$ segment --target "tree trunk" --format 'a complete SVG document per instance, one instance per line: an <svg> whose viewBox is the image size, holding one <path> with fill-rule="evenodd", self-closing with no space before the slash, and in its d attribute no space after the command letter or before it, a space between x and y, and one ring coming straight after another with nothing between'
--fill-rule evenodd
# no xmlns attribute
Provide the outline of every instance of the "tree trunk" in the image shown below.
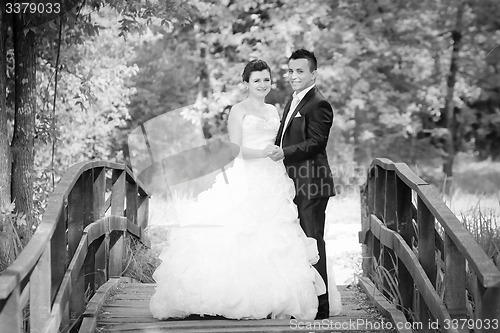
<svg viewBox="0 0 500 333"><path fill-rule="evenodd" d="M461 47L461 43L463 27L463 17L465 4L464 1L460 1L457 8L455 28L452 32L453 47L451 57L450 71L447 80L447 92L445 102L445 110L446 114L445 118L446 122L446 127L448 130L448 135L446 145L446 151L447 155L446 160L443 166L443 170L447 177L446 184L444 191L449 194L449 191L452 185L453 174L452 170L454 158L456 154L454 141L455 141L454 105L453 98L457 72L458 68L459 54Z"/></svg>
<svg viewBox="0 0 500 333"><path fill-rule="evenodd" d="M29 237L34 223L33 204L33 183L34 161L34 139L35 121L36 95L36 74L35 35L33 31L23 32L23 17L19 15L14 15L14 36L15 72L15 114L14 133L12 143L12 155L13 159L12 168L12 185L11 195L16 204L16 211L26 214L27 223L26 236Z"/></svg>
<svg viewBox="0 0 500 333"><path fill-rule="evenodd" d="M7 85L6 68L6 19L4 11L4 5L0 10L0 209L11 203L11 164L10 147L7 126L6 90Z"/></svg>
<svg viewBox="0 0 500 333"><path fill-rule="evenodd" d="M206 33L206 24L205 19L201 19L198 25L197 32L198 48L199 46L200 64L199 75L198 88L197 103L208 97L209 89L209 78L207 62L207 50L208 46L206 41L204 37Z"/></svg>
<svg viewBox="0 0 500 333"><path fill-rule="evenodd" d="M7 80L6 71L6 55L7 21L3 4L0 9L0 210L2 210L11 203L11 156L7 121L8 119L6 103ZM6 266L15 259L15 252L10 250L14 244L12 244L12 239L8 236L11 232L11 225L4 220L2 225L0 221L0 271L6 268Z"/></svg>

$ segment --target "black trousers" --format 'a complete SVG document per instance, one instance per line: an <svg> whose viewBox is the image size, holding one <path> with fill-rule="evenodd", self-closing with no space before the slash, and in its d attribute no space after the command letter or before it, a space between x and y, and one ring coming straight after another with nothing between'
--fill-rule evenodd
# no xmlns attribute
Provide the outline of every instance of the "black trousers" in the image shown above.
<svg viewBox="0 0 500 333"><path fill-rule="evenodd" d="M328 289L327 264L324 236L325 224L325 212L329 198L308 199L303 196L295 196L294 201L298 208L299 217L301 226L307 236L316 239L319 253L319 261L314 266L323 279ZM329 314L328 292L318 297L319 301L318 314Z"/></svg>

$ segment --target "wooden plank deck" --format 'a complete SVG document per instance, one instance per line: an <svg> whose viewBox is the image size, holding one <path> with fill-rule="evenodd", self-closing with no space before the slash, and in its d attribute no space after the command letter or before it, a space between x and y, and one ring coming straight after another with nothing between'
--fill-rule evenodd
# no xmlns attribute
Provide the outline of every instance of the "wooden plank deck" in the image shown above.
<svg viewBox="0 0 500 333"><path fill-rule="evenodd" d="M340 315L323 320L310 321L286 320L232 320L216 317L205 317L193 316L180 320L167 320L161 321L153 318L149 311L149 301L154 291L155 284L127 283L120 282L115 290L113 290L100 310L97 319L96 332L145 332L149 333L160 332L236 332L326 332L330 333L337 332L397 332L381 325L391 321L383 316L370 304L367 296L356 286L340 286L344 311Z"/></svg>

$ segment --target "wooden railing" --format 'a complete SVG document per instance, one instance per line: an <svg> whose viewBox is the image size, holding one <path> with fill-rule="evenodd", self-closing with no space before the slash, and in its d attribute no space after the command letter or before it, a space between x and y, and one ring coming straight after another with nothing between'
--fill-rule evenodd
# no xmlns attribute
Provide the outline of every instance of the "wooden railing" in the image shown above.
<svg viewBox="0 0 500 333"><path fill-rule="evenodd" d="M79 324L86 307L86 302L95 291L111 277L121 275L124 268L123 261L126 249L126 243L131 235L149 246L149 242L144 232L148 222L149 196L125 165L100 161L93 161L73 165L66 173L50 196L43 218L35 233L18 257L0 276L0 331L14 333L26 331L35 332L51 332L68 331ZM28 311L29 315L23 316Z"/></svg>
<svg viewBox="0 0 500 333"><path fill-rule="evenodd" d="M363 274L379 282L379 287L389 297L390 285L391 281L397 281L397 290L392 291L399 295L399 308L415 321L419 321L422 325L421 332L432 331L430 325L439 323L440 332L469 332L469 328L474 328L474 332L493 331L494 326L498 327L500 316L500 272L469 232L444 203L436 189L415 175L405 163L394 163L387 159L377 159L372 162L368 174L367 182L362 192L362 230L360 234L360 241L363 245ZM382 276L389 272L394 279ZM473 307L468 306L471 299Z"/></svg>

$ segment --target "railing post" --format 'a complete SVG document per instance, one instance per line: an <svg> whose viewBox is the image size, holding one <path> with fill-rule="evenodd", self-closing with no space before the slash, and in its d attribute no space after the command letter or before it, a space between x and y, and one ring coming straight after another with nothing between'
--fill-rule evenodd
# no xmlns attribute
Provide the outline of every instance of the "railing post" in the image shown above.
<svg viewBox="0 0 500 333"><path fill-rule="evenodd" d="M22 325L22 308L20 302L20 285L18 284L13 290L11 294L7 298L5 303L1 304L0 319L0 323L2 323L2 330L5 330L5 332L9 332L18 333L23 332Z"/></svg>
<svg viewBox="0 0 500 333"><path fill-rule="evenodd" d="M84 229L91 223L94 221L94 198L93 196L94 192L93 188L94 180L93 168L81 174L82 186L83 202L81 203L83 206L83 217L81 221ZM89 290L92 296L96 290L95 285L96 268L95 261L95 256L98 246L95 244L88 244L88 251L83 265L84 275L84 291Z"/></svg>
<svg viewBox="0 0 500 333"><path fill-rule="evenodd" d="M450 237L446 233L444 238L445 254L445 273L444 277L445 281L445 302L449 313L452 319L461 319L465 320L467 318L466 299L466 270L465 259Z"/></svg>
<svg viewBox="0 0 500 333"><path fill-rule="evenodd" d="M375 173L375 202L374 213L380 220L385 222L384 210L385 208L385 200L386 170L385 170L378 166L376 166Z"/></svg>
<svg viewBox="0 0 500 333"><path fill-rule="evenodd" d="M50 268L51 270L51 301L54 301L60 284L62 283L66 270L69 264L67 247L69 243L67 231L68 217L68 202L66 198L62 204L62 205L59 217L53 217L57 219L57 225L50 241L50 249L51 263L53 263ZM70 322L69 305L67 304L62 313L61 322L61 327L69 326Z"/></svg>
<svg viewBox="0 0 500 333"><path fill-rule="evenodd" d="M435 218L420 197L417 199L417 212L418 234L418 258L431 283L435 288L436 280L435 246ZM419 297L419 303L418 308L420 321L423 323L425 328L427 323L432 319L427 306L424 301L423 297ZM426 187L431 185L422 185Z"/></svg>
<svg viewBox="0 0 500 333"><path fill-rule="evenodd" d="M412 247L413 224L412 221L412 193L411 188L406 185L398 176L396 182L396 203L397 228L399 233L411 249ZM405 309L413 309L414 287L413 279L409 271L400 259L398 259L398 273L399 289L402 299L402 304Z"/></svg>
<svg viewBox="0 0 500 333"><path fill-rule="evenodd" d="M383 189L383 220L386 227L391 230L397 232L396 197L396 176L395 171L385 170L384 184ZM397 258L392 257L393 251L384 247L381 265L392 275L395 275ZM389 281L383 277L384 290L392 290L389 286ZM387 296L391 296L386 292L383 293Z"/></svg>
<svg viewBox="0 0 500 333"><path fill-rule="evenodd" d="M484 323L488 318L491 323L496 319L500 321L500 286L495 288L488 288L482 291L482 309L481 318Z"/></svg>
<svg viewBox="0 0 500 333"><path fill-rule="evenodd" d="M101 167L102 168L97 168L93 169L93 176L94 180L93 185L93 219L94 221L104 216L104 213L102 212L105 202L106 180L106 176L105 169Z"/></svg>
<svg viewBox="0 0 500 333"><path fill-rule="evenodd" d="M46 247L34 269L30 281L30 318L29 316L31 332L43 332L43 329L50 316L51 310L51 289L46 287L51 285L51 262L50 247L49 243Z"/></svg>
<svg viewBox="0 0 500 333"><path fill-rule="evenodd" d="M148 225L149 213L149 196L148 196L144 194L139 196L138 202L138 206L137 217L139 226L140 226L144 229L146 229Z"/></svg>
<svg viewBox="0 0 500 333"><path fill-rule="evenodd" d="M93 221L97 220L103 216L102 212L105 201L105 191L106 181L104 168L95 168L93 171ZM109 240L109 235L107 234L104 239L97 248L95 255L95 285L96 290L108 280L108 267L107 263Z"/></svg>
<svg viewBox="0 0 500 333"><path fill-rule="evenodd" d="M123 270L123 254L125 250L124 238L125 233L123 232L117 231L110 234L109 270L109 277L113 277L120 276ZM126 192L126 172L115 170L113 172L111 200L111 215L124 216L124 212Z"/></svg>
<svg viewBox="0 0 500 333"><path fill-rule="evenodd" d="M75 252L76 244L74 248L70 247L77 241L75 240L70 246L68 238L71 234L68 219L68 201L64 200L59 217L54 216L55 220L57 217L57 224L53 235L50 241L51 251L50 251L52 263L59 263L56 265L51 265L51 299L54 300L59 286L63 279L67 268L69 264L68 255L68 251L70 256ZM69 314L65 313L63 321L68 319ZM67 246L70 248L67 250ZM67 227L68 229L68 235L67 232Z"/></svg>
<svg viewBox="0 0 500 333"><path fill-rule="evenodd" d="M365 238L366 239L359 239L362 243L362 270L363 276L370 276L372 272L373 262L372 258L373 254L373 234L368 231L370 226L370 222L369 218L370 214L370 210L368 202L369 200L369 193L370 175L368 175L367 183L364 188L361 189L360 194L360 199L362 232Z"/></svg>
<svg viewBox="0 0 500 333"><path fill-rule="evenodd" d="M84 224L83 222L84 208L83 202L84 200L83 186L84 180L83 174L76 182L68 197L68 259L72 258L78 246L80 240L83 234ZM72 293L70 299L69 310L70 320L76 320L85 310L84 298L85 292L85 279L84 281L85 272L82 267L75 281L72 282ZM67 264L65 264L65 269L67 268Z"/></svg>
<svg viewBox="0 0 500 333"><path fill-rule="evenodd" d="M377 167L373 166L369 171L369 172L367 180L367 198L366 202L368 209L368 216L374 213L375 207L375 198L376 186L375 182L377 170Z"/></svg>
<svg viewBox="0 0 500 333"><path fill-rule="evenodd" d="M134 224L138 224L137 216L138 210L138 187L136 183L132 183L127 181L126 184L126 216L128 220L133 222Z"/></svg>
<svg viewBox="0 0 500 333"><path fill-rule="evenodd" d="M482 328L477 325L473 331L479 333L488 332L498 331L493 329L492 323L499 323L500 317L500 287L492 288L485 288L475 274L472 274L471 283L472 292L474 296L475 307L474 312L474 318L477 323L482 323ZM489 327L485 326L488 322Z"/></svg>
<svg viewBox="0 0 500 333"><path fill-rule="evenodd" d="M395 171L386 170L385 189L384 219L385 225L390 229L397 232L397 202L396 181L397 177Z"/></svg>
<svg viewBox="0 0 500 333"><path fill-rule="evenodd" d="M375 183L376 167L371 167L368 173L367 180L367 184L363 194L361 198L362 202L361 204L362 210L362 230L365 231L369 230L370 220L370 215L374 213L375 201ZM367 238L365 242L362 246L362 254L363 258L362 264L363 272L364 276L370 276L373 272L373 262L375 242L375 238L371 232L368 232L366 236Z"/></svg>
<svg viewBox="0 0 500 333"><path fill-rule="evenodd" d="M382 221L384 221L384 211L385 189L385 178L386 174L385 170L378 166L376 166L375 169L374 206L373 214ZM381 245L380 240L374 237L373 254L376 260L380 260L380 254L382 250L383 245Z"/></svg>

